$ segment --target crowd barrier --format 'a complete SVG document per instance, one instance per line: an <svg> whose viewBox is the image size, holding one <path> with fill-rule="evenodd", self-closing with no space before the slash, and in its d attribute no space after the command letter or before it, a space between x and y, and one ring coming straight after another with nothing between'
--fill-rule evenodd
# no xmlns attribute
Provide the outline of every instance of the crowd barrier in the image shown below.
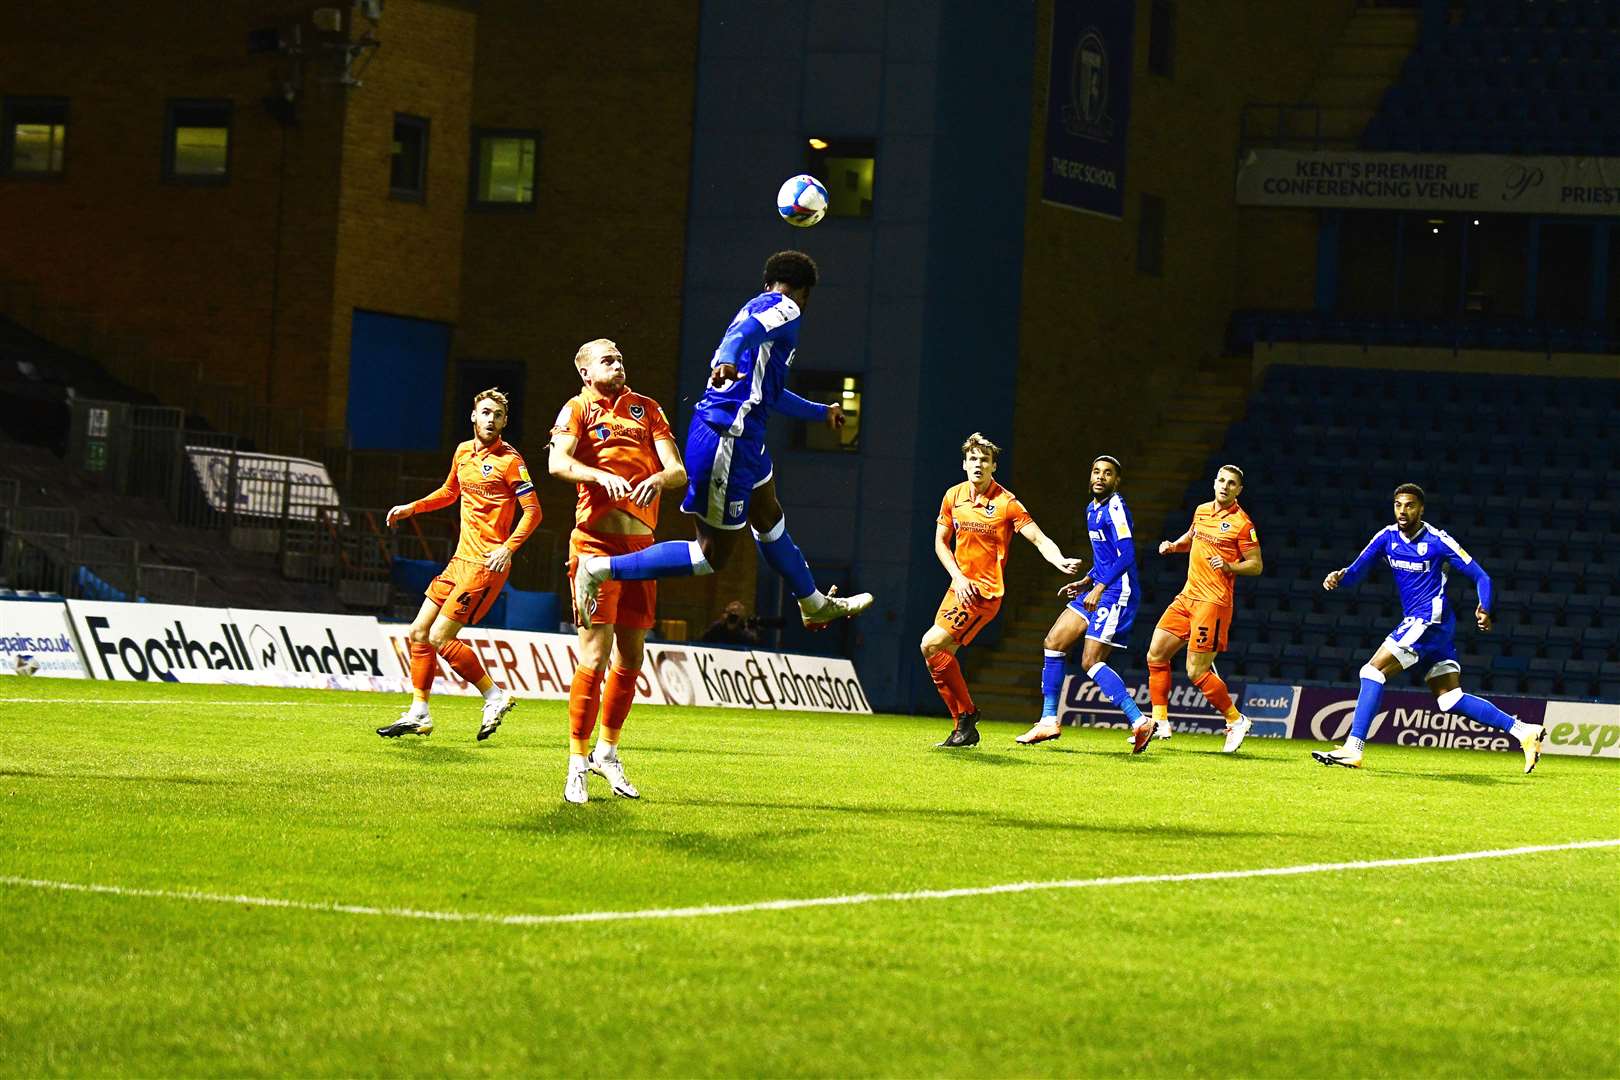
<svg viewBox="0 0 1620 1080"><path fill-rule="evenodd" d="M1250 737L1286 738L1338 743L1348 734L1357 697L1357 686L1325 687L1264 683L1232 684L1233 698L1254 724ZM1423 691L1387 689L1368 734L1370 743L1461 749L1517 751L1517 743L1505 733L1437 708L1433 695ZM1546 724L1548 736L1545 753L1620 758L1620 704L1569 702L1489 695L1495 705L1526 722ZM1065 679L1059 716L1062 723L1125 728L1122 714L1089 678L1070 676ZM1176 731L1211 733L1222 731L1225 721L1199 692L1178 681L1170 699L1170 718ZM1144 710L1150 702L1146 683L1128 687Z"/></svg>
<svg viewBox="0 0 1620 1080"><path fill-rule="evenodd" d="M0 602L0 674L14 675L36 664L36 674L70 678L326 688L404 693L409 690L407 627L364 616L70 600L63 603ZM872 710L853 664L847 659L648 642L637 699L651 704L869 714ZM578 655L575 636L473 627L460 636L475 651L497 684L519 697L566 701ZM440 659L436 693L476 693Z"/></svg>

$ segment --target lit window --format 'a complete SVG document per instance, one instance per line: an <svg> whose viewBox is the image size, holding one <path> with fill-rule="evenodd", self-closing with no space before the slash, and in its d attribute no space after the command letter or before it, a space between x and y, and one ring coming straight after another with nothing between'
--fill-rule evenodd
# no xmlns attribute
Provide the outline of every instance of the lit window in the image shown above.
<svg viewBox="0 0 1620 1080"><path fill-rule="evenodd" d="M471 204L480 208L532 209L535 201L535 185L539 140L539 133L534 131L475 131L473 145Z"/></svg>
<svg viewBox="0 0 1620 1080"><path fill-rule="evenodd" d="M233 105L228 101L170 101L168 108L165 154L165 177L170 180L197 183L223 183L228 179L230 133Z"/></svg>
<svg viewBox="0 0 1620 1080"><path fill-rule="evenodd" d="M34 176L58 176L63 173L67 124L67 98L7 98L4 103L3 131L0 139L0 171L13 175Z"/></svg>
<svg viewBox="0 0 1620 1080"><path fill-rule="evenodd" d="M872 217L875 173L876 141L868 139L833 138L817 136L807 139L806 171L820 180L827 187L829 198L828 217Z"/></svg>
<svg viewBox="0 0 1620 1080"><path fill-rule="evenodd" d="M412 201L425 201L426 188L429 121L425 118L396 113L394 123L390 172L390 193L394 198Z"/></svg>
<svg viewBox="0 0 1620 1080"><path fill-rule="evenodd" d="M799 371L794 374L795 392L812 401L840 405L845 415L845 424L836 431L819 422L811 422L795 425L794 445L796 449L837 452L858 452L862 409L862 377L858 374L812 371Z"/></svg>

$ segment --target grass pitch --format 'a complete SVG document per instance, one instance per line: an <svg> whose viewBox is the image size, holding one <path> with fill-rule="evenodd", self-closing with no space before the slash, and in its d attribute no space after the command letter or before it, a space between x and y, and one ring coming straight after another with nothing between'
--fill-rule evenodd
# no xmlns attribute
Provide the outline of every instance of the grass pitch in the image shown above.
<svg viewBox="0 0 1620 1080"><path fill-rule="evenodd" d="M985 725L986 744L955 755L930 748L947 729L940 721L638 708L626 728L625 762L644 799L616 802L595 777L589 806L563 805L564 706L523 701L491 742L476 744L476 702L440 698L433 737L382 742L371 729L397 715L399 700L326 692L9 680L0 685L0 877L118 887L103 894L0 882L0 1073L11 1075L359 1075L396 1074L737 1075L1617 1075L1620 1059L1611 1024L1620 977L1620 847L1282 877L1108 886L656 919L516 925L182 899L179 892L460 914L556 915L1409 857L1620 837L1615 765L1553 756L1526 778L1517 755L1372 748L1361 773L1313 765L1307 743L1251 740L1237 757L1219 755L1217 739L1180 735L1133 759L1118 732L1072 731L1048 747L1014 748L1015 726Z"/></svg>

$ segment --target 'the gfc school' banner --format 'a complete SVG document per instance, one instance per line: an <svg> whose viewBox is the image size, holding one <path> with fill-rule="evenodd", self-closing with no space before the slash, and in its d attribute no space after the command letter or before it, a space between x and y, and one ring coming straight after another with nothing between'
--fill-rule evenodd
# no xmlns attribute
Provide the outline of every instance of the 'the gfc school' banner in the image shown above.
<svg viewBox="0 0 1620 1080"><path fill-rule="evenodd" d="M284 510L288 518L309 520L315 518L318 507L339 507L340 500L325 465L317 461L287 456L241 452L198 446L187 446L186 451L194 473L211 508L221 512L234 509L236 513L262 517L281 517Z"/></svg>
<svg viewBox="0 0 1620 1080"><path fill-rule="evenodd" d="M1055 0L1053 10L1042 198L1045 202L1115 219L1122 219L1132 76L1135 0Z"/></svg>
<svg viewBox="0 0 1620 1080"><path fill-rule="evenodd" d="M1281 207L1319 207L1620 216L1620 158L1520 157L1478 154L1450 155L1344 151L1310 152L1254 148L1243 157L1236 178L1236 201L1242 205Z"/></svg>

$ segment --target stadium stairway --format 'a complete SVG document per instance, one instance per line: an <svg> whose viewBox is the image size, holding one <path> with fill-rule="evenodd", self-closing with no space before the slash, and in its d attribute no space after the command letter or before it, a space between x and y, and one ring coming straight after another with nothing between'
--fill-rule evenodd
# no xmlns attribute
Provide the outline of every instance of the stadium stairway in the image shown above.
<svg viewBox="0 0 1620 1080"><path fill-rule="evenodd" d="M1354 12L1337 42L1330 48L1319 69L1306 100L1319 106L1321 140L1325 143L1350 145L1357 142L1378 108L1385 93L1398 81L1404 62L1419 42L1419 13L1416 9L1361 6Z"/></svg>
<svg viewBox="0 0 1620 1080"><path fill-rule="evenodd" d="M1159 535L1160 524L1183 504L1183 492L1225 440L1229 423L1243 416L1250 387L1249 359L1221 358L1181 381L1164 404L1159 425L1149 430L1118 433L1117 449L1127 469L1122 489L1130 507L1137 535L1139 563L1155 558ZM1055 591L1064 581L1027 543L1017 542L1007 566L1007 594L998 620L1000 636L981 640L961 653L974 699L985 719L1033 722L1040 708L1039 672L1045 634L1062 606ZM1063 493L1066 520L1045 520L1042 525L1069 553L1085 558L1088 570L1093 559L1080 508L1089 498L1089 474L1073 476L1070 490ZM1146 589L1131 640L1132 656L1122 674L1128 683L1146 678L1142 658L1155 619L1170 596ZM1107 452L1100 447L1082 449L1086 452Z"/></svg>

